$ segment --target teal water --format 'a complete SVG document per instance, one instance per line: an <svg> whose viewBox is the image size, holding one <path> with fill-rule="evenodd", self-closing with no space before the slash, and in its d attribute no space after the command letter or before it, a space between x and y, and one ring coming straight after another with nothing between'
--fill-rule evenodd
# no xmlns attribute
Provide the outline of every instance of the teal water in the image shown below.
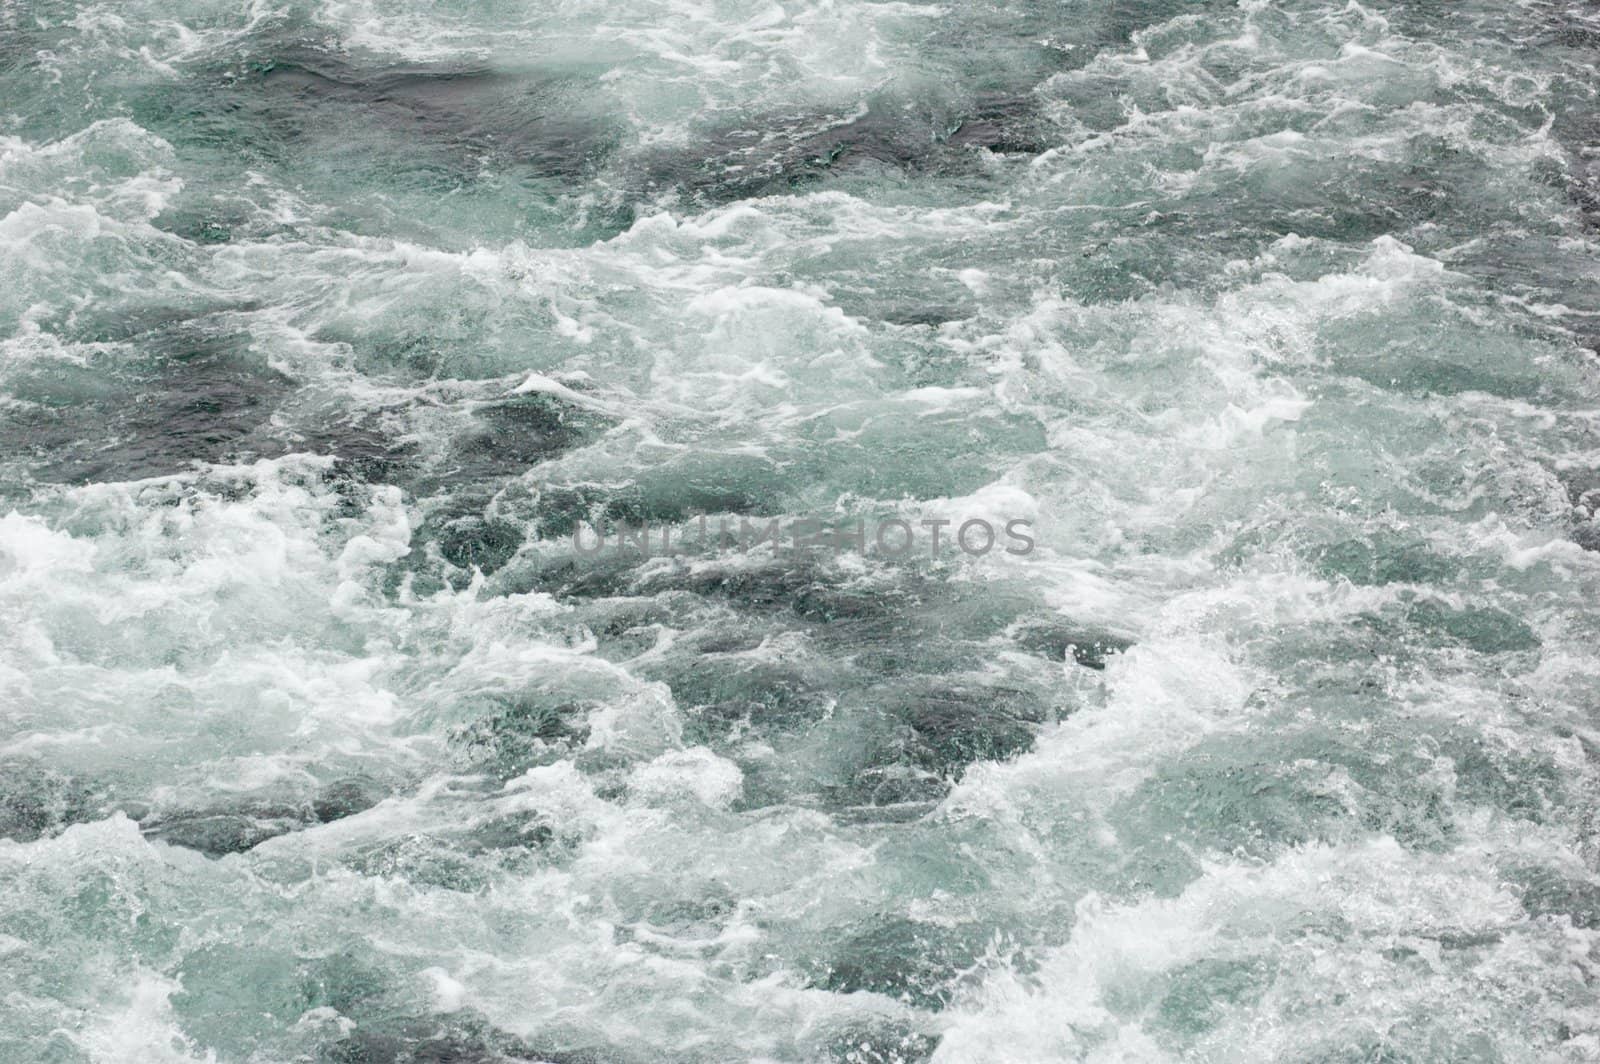
<svg viewBox="0 0 1600 1064"><path fill-rule="evenodd" d="M250 0L0 1L0 1062L399 1062L1527 1062L1600 1060L1600 16L1578 2L931 3L846 0ZM701 521L1030 521L1033 551L795 552L725 543L678 555L579 550L572 533L591 523L691 533Z"/></svg>

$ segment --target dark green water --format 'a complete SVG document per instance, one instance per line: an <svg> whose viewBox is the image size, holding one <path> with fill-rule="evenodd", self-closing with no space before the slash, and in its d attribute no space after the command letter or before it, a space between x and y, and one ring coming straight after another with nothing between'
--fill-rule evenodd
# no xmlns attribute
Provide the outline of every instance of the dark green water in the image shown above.
<svg viewBox="0 0 1600 1064"><path fill-rule="evenodd" d="M0 1062L288 1064L782 1062L1539 1062L1600 1060L1600 216L1600 16L1562 3L992 3L439 0L0 0ZM865 548L800 552L739 541L772 521L865 528ZM948 539L963 522L1026 522L1033 550L964 552ZM685 551L582 550L587 526L647 528ZM880 550L873 530L947 520L944 549Z"/></svg>

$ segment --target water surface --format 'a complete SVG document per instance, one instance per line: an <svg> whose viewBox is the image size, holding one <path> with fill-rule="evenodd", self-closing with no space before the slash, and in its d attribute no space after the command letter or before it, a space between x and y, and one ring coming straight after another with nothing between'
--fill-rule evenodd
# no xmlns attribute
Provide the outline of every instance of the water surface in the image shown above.
<svg viewBox="0 0 1600 1064"><path fill-rule="evenodd" d="M0 1060L24 1062L408 1062L1580 1061L1600 1059L1600 522L1599 20L1562 3L1028 2L357 0L0 0ZM663 530L811 519L1032 522L1032 552L707 550L674 557L577 550L572 531L591 522Z"/></svg>

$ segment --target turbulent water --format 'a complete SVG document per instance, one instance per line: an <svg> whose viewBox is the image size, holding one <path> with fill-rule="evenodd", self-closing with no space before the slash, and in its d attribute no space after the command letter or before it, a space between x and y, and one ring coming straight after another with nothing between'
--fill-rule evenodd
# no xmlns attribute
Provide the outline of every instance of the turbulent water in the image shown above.
<svg viewBox="0 0 1600 1064"><path fill-rule="evenodd" d="M0 1062L486 1062L1600 1061L1600 12L1563 2L1043 0L0 0ZM1027 522L1034 550L882 549L869 532L885 520ZM865 543L809 552L715 533L780 520L864 521ZM630 528L687 540L685 550L591 549L583 529Z"/></svg>

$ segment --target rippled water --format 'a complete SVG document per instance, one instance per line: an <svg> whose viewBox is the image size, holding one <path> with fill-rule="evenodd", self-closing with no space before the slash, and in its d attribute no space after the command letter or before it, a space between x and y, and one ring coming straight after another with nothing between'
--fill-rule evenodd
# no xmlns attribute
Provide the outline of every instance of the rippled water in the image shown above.
<svg viewBox="0 0 1600 1064"><path fill-rule="evenodd" d="M427 1062L1600 1061L1600 101L1600 14L1580 3L718 0L117 0L0 0L0 1062ZM575 528L812 519L1032 522L1030 553L742 550L729 541L675 556L578 549Z"/></svg>

